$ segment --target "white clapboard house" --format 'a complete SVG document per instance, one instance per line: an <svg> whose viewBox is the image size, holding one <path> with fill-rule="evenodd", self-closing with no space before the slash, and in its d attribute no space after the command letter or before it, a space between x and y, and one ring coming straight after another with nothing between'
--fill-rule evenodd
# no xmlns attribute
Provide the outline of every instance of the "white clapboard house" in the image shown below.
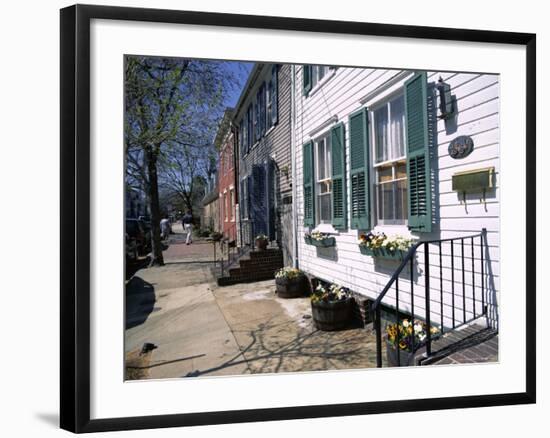
<svg viewBox="0 0 550 438"><path fill-rule="evenodd" d="M495 328L498 322L497 296L499 285L499 76L488 74L310 66L294 66L294 97L293 142L295 161L295 216L298 247L296 264L309 275L348 287L365 308L375 305L390 311L396 310L429 320L446 330L452 330L481 317ZM373 230L412 238L430 244L421 244L407 263L362 253L358 244L359 235ZM320 231L334 237L334 246L320 247L306 243L305 236L313 231Z"/></svg>

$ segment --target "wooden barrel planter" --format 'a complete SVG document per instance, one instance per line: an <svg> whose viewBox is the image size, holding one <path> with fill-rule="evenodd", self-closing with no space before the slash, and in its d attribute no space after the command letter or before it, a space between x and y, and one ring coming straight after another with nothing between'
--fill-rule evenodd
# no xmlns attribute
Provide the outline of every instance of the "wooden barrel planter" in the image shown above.
<svg viewBox="0 0 550 438"><path fill-rule="evenodd" d="M266 250L269 242L268 241L267 239L256 239L255 243L257 248L261 250Z"/></svg>
<svg viewBox="0 0 550 438"><path fill-rule="evenodd" d="M411 366L415 365L415 353L407 350L398 349L391 345L390 342L386 341L386 355L388 366L392 367L403 366ZM398 360L398 354L399 356L399 363Z"/></svg>
<svg viewBox="0 0 550 438"><path fill-rule="evenodd" d="M331 302L316 301L318 302L311 302L312 312L312 318L317 329L325 331L331 331L340 330L348 326L352 315L352 306L353 298L350 297L344 300Z"/></svg>
<svg viewBox="0 0 550 438"><path fill-rule="evenodd" d="M293 298L302 297L306 296L309 292L309 286L306 275L301 275L297 277L292 279L286 278L276 278L276 292L278 297L283 298Z"/></svg>

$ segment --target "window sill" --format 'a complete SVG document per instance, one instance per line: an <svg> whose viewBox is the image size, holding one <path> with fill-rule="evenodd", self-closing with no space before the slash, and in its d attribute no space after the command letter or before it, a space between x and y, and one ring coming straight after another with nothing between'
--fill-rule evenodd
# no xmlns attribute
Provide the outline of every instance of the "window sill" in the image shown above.
<svg viewBox="0 0 550 438"><path fill-rule="evenodd" d="M265 137L273 131L275 127L275 125L271 126L264 134L263 137Z"/></svg>
<svg viewBox="0 0 550 438"><path fill-rule="evenodd" d="M399 235L407 237L413 237L411 232L406 224L397 224L393 225L389 224L385 224L383 225L377 225L372 229L375 231L383 232L388 235Z"/></svg>
<svg viewBox="0 0 550 438"><path fill-rule="evenodd" d="M339 234L339 231L335 229L332 225L333 224L320 224L316 226L313 231L318 231L323 233L334 234Z"/></svg>

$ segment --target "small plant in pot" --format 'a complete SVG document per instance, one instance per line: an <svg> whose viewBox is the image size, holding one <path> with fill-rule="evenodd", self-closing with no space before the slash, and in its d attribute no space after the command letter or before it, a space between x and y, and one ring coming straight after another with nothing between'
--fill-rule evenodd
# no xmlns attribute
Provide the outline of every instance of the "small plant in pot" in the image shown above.
<svg viewBox="0 0 550 438"><path fill-rule="evenodd" d="M268 237L264 234L258 234L255 239L256 247L261 250L265 250L267 248L268 244Z"/></svg>
<svg viewBox="0 0 550 438"><path fill-rule="evenodd" d="M315 289L311 296L312 315L315 325L319 330L328 331L340 330L348 326L351 318L353 297L348 289L342 286L335 284L328 285L320 282Z"/></svg>
<svg viewBox="0 0 550 438"><path fill-rule="evenodd" d="M282 298L293 298L305 296L309 290L309 284L306 276L300 269L289 267L283 267L275 273L276 291L278 296Z"/></svg>
<svg viewBox="0 0 550 438"><path fill-rule="evenodd" d="M425 322L418 320L412 322L407 319L404 319L397 323L390 324L386 326L386 353L389 366L407 366L414 365L414 358L417 351L424 346L426 341L428 328ZM430 329L431 334L435 335L439 333L439 328L431 326Z"/></svg>

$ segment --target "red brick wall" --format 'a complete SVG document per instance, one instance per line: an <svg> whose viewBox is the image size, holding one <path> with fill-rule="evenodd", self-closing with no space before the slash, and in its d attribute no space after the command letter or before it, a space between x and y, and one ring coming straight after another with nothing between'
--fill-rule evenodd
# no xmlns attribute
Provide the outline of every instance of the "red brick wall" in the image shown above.
<svg viewBox="0 0 550 438"><path fill-rule="evenodd" d="M236 240L236 217L235 208L236 198L235 175L233 152L233 133L229 133L222 144L220 151L219 162L219 186L220 220L221 228L225 238ZM233 202L231 202L231 191L233 191Z"/></svg>

